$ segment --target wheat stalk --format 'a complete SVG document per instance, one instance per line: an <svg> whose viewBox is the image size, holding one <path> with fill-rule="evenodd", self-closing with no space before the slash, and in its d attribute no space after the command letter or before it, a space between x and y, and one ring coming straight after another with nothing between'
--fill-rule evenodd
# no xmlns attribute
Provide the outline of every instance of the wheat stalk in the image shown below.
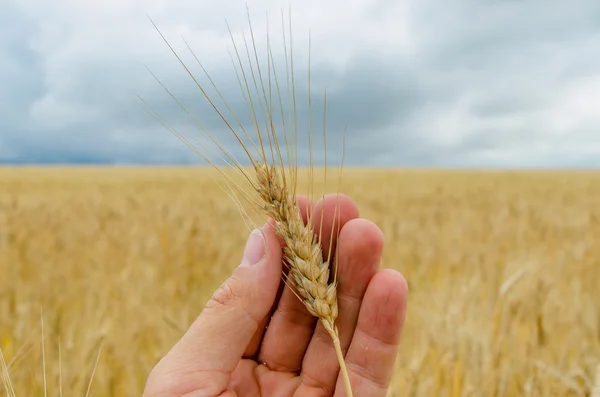
<svg viewBox="0 0 600 397"><path fill-rule="evenodd" d="M594 383L592 391L591 397L600 397L600 364L597 365Z"/></svg>
<svg viewBox="0 0 600 397"><path fill-rule="evenodd" d="M267 33L268 56L268 77L266 85L259 61L249 13L247 8L253 54L244 35L246 54L250 65L249 72L243 67L237 45L229 29L230 35L234 46L239 72L236 66L236 60L232 59L242 93L249 108L256 132L256 140L253 139L227 103L204 67L186 42L188 48L233 117L233 121L228 120L152 20L152 24L211 106L225 123L243 149L252 166L253 174L249 173L235 157L223 146L212 132L206 130L187 109L151 71L154 77L194 123L217 147L224 156L220 159L237 171L250 186L252 193L248 193L238 182L226 173L206 155L207 149L200 141L201 151L178 131L164 123L145 101L140 98L151 110L150 114L220 172L225 181L224 190L234 201L247 223L251 221L235 193L239 193L253 208L275 220L275 230L285 243L283 250L283 262L288 271L283 271L282 278L285 283L302 302L310 314L318 318L332 339L348 397L352 396L350 381L339 339L339 332L335 324L338 314L336 268L330 268L331 251L325 260L319 235L311 227L310 215L305 225L296 199L298 162L298 137L297 133L295 83L291 45L291 19L289 36L290 42L290 61L288 65L285 31L284 36L289 113L293 113L294 121L291 125L286 125L280 86ZM283 137L287 151L287 160L283 155L274 120L273 91L280 105ZM309 179L313 182L312 119L311 115L309 133L310 158ZM326 164L326 92L324 92L324 140ZM309 64L308 81L309 110L313 110L310 91L310 68ZM259 110L264 119L264 130L258 119ZM257 99L253 97L250 88L251 84L255 86ZM236 123L241 131L234 129ZM251 62L254 55L255 65Z"/></svg>

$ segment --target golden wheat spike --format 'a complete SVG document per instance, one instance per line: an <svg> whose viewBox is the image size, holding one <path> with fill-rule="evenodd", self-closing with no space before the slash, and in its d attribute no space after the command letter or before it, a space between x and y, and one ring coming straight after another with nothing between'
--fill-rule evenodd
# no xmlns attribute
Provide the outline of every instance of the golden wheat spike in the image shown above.
<svg viewBox="0 0 600 397"><path fill-rule="evenodd" d="M289 16L289 59L284 27L283 37L286 66L286 84L288 95L288 114L293 114L293 123L286 124L280 87L267 28L267 77L261 67L248 7L246 7L251 43L243 36L245 54L249 66L244 67L241 54L228 23L227 28L232 41L235 55L232 60L243 97L249 108L256 133L256 142L250 135L223 96L197 56L186 42L188 48L236 123L230 122L155 24L151 22L188 75L240 145L250 162L253 173L247 172L214 134L206 130L162 83L153 75L200 130L212 141L225 157L226 164L236 167L251 187L247 191L231 179L225 177L229 196L236 197L236 191L263 214L268 216L276 222L276 232L284 240L283 261L289 272L281 276L311 314L318 318L332 339L348 396L352 396L351 386L340 343L339 333L335 324L338 314L337 291L337 267L331 268L332 252L324 255L319 235L312 229L310 215L305 225L296 200L299 161L298 156L298 125L291 22L291 12ZM314 154L310 62L311 37L309 33L308 78L308 96L309 122L308 141L310 162L308 171L309 181L314 182ZM274 118L273 83L280 108L283 137L288 159L283 158ZM220 167L210 160L208 154L198 149L174 129L166 127L211 165L221 171ZM327 148L326 139L326 96L325 92L323 134L325 152ZM242 214L246 214L235 197L234 202ZM308 197L314 196L313 186L309 184ZM249 144L245 143L242 137L248 138ZM319 227L322 232L323 217ZM282 28L286 24L282 16ZM333 223L339 217L333 216ZM235 123L241 131L234 128ZM258 118L262 114L262 123ZM325 169L327 163L325 154Z"/></svg>

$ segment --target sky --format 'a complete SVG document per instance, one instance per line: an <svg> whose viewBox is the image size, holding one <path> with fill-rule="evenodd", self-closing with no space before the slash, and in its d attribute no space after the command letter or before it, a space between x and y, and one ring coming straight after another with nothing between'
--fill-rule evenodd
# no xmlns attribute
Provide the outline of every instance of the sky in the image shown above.
<svg viewBox="0 0 600 397"><path fill-rule="evenodd" d="M0 0L0 164L204 164L202 157L174 135L173 130L198 143L198 151L212 161L219 161L219 149L209 143L212 135L241 163L246 155L232 133L199 89L201 85L235 131L243 135L240 125L256 140L252 114L256 114L264 138L267 134L259 99L270 98L280 145L285 148L280 106L282 102L288 132L292 123L285 65L293 54L299 162L309 162L309 136L313 137L313 161L323 160L324 117L326 113L327 161L338 162L343 152L345 165L368 166L512 168L594 168L600 166L600 4L597 0L366 0L298 1L98 0ZM254 61L246 4L248 8L265 88L252 95L255 112L251 112L241 88L245 86L235 55L238 50L251 92L254 88L244 37ZM152 20L197 80L192 79L153 25ZM216 84L215 92L201 65ZM268 64L273 65L269 91ZM274 77L281 87L278 98Z"/></svg>

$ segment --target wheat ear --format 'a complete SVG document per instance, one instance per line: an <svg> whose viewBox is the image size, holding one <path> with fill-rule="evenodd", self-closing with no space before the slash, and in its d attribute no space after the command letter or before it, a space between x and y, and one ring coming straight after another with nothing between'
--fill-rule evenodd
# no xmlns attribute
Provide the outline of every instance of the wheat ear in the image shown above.
<svg viewBox="0 0 600 397"><path fill-rule="evenodd" d="M316 235L310 226L304 224L299 208L295 201L278 175L277 168L266 164L256 164L255 169L258 181L258 192L264 204L264 212L276 221L275 231L285 242L283 253L284 262L289 269L287 280L292 283L293 288L309 312L320 320L324 327L332 338L340 366L348 396L352 396L351 387L340 343L338 328L334 325L338 315L337 292L337 281L329 282L330 274L329 262L323 259L321 245Z"/></svg>
<svg viewBox="0 0 600 397"><path fill-rule="evenodd" d="M191 148L206 161L217 169L225 179L225 191L237 205L247 224L252 222L235 195L237 191L255 209L274 220L276 233L284 240L283 263L289 271L282 274L284 282L302 302L310 314L318 318L331 337L348 397L352 397L351 385L340 342L338 329L335 324L338 315L337 292L337 276L330 282L330 262L324 259L319 236L313 231L310 220L305 223L296 200L297 168L297 154L290 149L290 145L297 149L297 134L294 127L286 126L282 107L281 112L284 138L288 152L287 165L282 155L274 125L272 95L271 73L273 73L279 102L282 106L280 92L269 44L269 59L268 88L265 88L255 46L251 23L250 29L256 62L256 74L251 62L249 75L241 65L241 59L232 36L235 52L240 65L241 79L236 67L236 74L256 129L258 143L252 139L240 121L233 112L196 56L194 57L225 104L235 122L228 121L155 24L151 22L212 107L225 123L243 149L252 165L254 175L249 174L239 162L221 145L216 137L204 128L154 74L155 78L200 130L204 132L225 157L220 159L236 170L250 186L252 194L240 187L239 183L228 175L200 150L192 144L177 131L163 123L153 110L149 113ZM259 125L256 114L260 109L265 119L266 138ZM309 138L311 149L311 177L312 173L312 117ZM249 86L254 83L258 99L252 97ZM295 94L292 94L294 118L296 114ZM294 86L293 65L291 61L291 85ZM309 67L309 108L311 108L310 91L310 71ZM246 42L247 57L250 61L251 55ZM242 133L232 127L236 122ZM270 149L270 157L267 153L265 146ZM246 144L243 138L251 142Z"/></svg>

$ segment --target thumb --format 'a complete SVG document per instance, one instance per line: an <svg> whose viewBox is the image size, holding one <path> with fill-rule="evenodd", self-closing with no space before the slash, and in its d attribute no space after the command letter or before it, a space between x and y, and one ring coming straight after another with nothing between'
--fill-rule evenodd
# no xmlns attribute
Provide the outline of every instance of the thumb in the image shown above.
<svg viewBox="0 0 600 397"><path fill-rule="evenodd" d="M204 382L200 379L203 372L208 376L212 385L223 375L228 379L222 379L225 384L229 381L228 376L232 373L261 322L268 313L276 297L282 270L281 246L273 228L266 227L251 232L246 243L241 263L232 274L215 292L199 316L181 339L162 361L161 366L175 372L181 369L193 374L199 382Z"/></svg>

